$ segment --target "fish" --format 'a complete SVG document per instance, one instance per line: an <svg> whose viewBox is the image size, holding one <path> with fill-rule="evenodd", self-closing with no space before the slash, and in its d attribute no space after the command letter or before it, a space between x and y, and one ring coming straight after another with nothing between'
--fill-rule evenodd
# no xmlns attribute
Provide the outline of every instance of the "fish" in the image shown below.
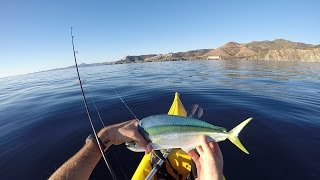
<svg viewBox="0 0 320 180"><path fill-rule="evenodd" d="M228 132L224 127L219 127L198 119L181 116L169 115L153 115L142 119L139 121L138 130L140 134L142 134L147 141L150 146L155 150L162 150L174 148L180 148L186 152L188 152L196 147L200 145L200 137L204 135L208 137L209 141L220 142L228 139L236 146L245 153L250 154L244 146L243 146L238 138L238 135L241 131L253 118L251 117L245 120L241 123ZM137 152L141 152L145 151L143 147L133 142L126 143L126 147L132 151Z"/></svg>

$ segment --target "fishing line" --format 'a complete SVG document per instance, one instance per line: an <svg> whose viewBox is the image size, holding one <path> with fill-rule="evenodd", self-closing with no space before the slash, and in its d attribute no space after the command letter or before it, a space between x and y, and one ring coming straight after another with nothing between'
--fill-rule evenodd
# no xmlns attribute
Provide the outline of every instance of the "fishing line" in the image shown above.
<svg viewBox="0 0 320 180"><path fill-rule="evenodd" d="M101 116L100 115L99 111L97 107L93 97L91 91L87 88L89 95L90 96L93 103L96 111L101 122L104 128L106 127L103 121ZM128 176L127 178L126 174L123 169L118 158L117 157L117 156L113 150L111 148L110 150L113 154L113 155L115 158L119 167L120 167L121 171L123 174L126 180L128 180Z"/></svg>
<svg viewBox="0 0 320 180"><path fill-rule="evenodd" d="M115 93L120 99L122 102L134 117L135 119L139 120L131 110L121 97L113 87L111 87Z"/></svg>
<svg viewBox="0 0 320 180"><path fill-rule="evenodd" d="M121 170L126 180L128 180L128 176L127 178L126 174L123 169L118 158L117 157L116 153L113 151L111 151L116 159L117 162L119 167L120 167Z"/></svg>
<svg viewBox="0 0 320 180"><path fill-rule="evenodd" d="M90 88L87 88L89 95L90 96L93 103L96 111L101 122L104 128L105 127L106 127L102 119L97 107L91 92L89 89Z"/></svg>
<svg viewBox="0 0 320 180"><path fill-rule="evenodd" d="M104 152L101 147L101 145L99 141L98 137L93 124L90 113L88 107L86 98L84 92L81 79L80 76L77 62L76 58L76 54L74 46L74 37L72 31L72 26L71 29L71 34L73 50L73 53L76 67L78 78L80 85L82 95L84 104L85 106L86 112L88 116L89 121L94 134L95 138L98 143L98 146L104 160L113 179L116 180L118 180L117 179L114 173L104 154Z"/></svg>

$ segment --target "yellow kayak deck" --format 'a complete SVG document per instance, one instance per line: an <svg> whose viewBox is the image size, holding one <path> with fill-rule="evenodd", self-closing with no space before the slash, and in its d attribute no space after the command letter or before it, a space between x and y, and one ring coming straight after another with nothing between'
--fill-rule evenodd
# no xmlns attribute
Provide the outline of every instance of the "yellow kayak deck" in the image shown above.
<svg viewBox="0 0 320 180"><path fill-rule="evenodd" d="M176 179L179 179L179 176L174 173L172 169L173 167L180 174L180 178L182 175L182 179L186 179L189 175L191 170L191 158L187 153L180 149L173 149L170 153L167 159L171 163L172 167L167 163L165 163L166 169L169 174ZM151 171L152 169L151 160L150 162L151 157L151 153L147 154L145 154L135 172L133 176L132 177L133 180L138 180L145 179ZM173 102L169 111L167 115L187 116L187 113L179 97L179 93L176 92L175 95ZM157 179L156 174L153 178L153 179Z"/></svg>

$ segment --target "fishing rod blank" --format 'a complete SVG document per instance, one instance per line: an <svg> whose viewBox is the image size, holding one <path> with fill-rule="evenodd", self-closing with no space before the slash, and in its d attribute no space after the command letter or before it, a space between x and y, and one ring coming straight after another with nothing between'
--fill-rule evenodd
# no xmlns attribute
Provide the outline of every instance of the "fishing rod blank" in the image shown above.
<svg viewBox="0 0 320 180"><path fill-rule="evenodd" d="M72 30L72 26L71 28L71 33L72 43L74 59L76 67L77 73L78 78L80 86L83 99L83 100L90 124L94 134L96 140L98 144L99 149L106 164L113 179L116 180L118 180L117 179L114 173L104 154L104 152L101 145L94 127L91 117L88 107L86 98L84 92L81 79L80 76L77 62L76 58L76 54L74 46L74 42L73 40L74 38Z"/></svg>

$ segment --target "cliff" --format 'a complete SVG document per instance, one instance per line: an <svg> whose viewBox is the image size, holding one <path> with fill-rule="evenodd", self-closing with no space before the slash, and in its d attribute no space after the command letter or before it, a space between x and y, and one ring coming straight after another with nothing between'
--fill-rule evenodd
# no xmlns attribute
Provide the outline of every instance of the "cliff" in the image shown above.
<svg viewBox="0 0 320 180"><path fill-rule="evenodd" d="M234 42L230 42L218 48L207 53L204 58L208 58L210 56L217 56L223 59L239 59L262 60L289 61L317 62L320 62L319 55L320 57L319 45L316 46L299 42L294 42L283 39L276 39L272 41L254 41L246 44L242 44Z"/></svg>
<svg viewBox="0 0 320 180"><path fill-rule="evenodd" d="M127 56L118 61L112 64L132 63L143 62L163 61L176 61L187 60L198 59L208 52L212 50L213 49L201 49L197 50L194 50L185 52L181 52L164 54L155 54L145 55L131 56Z"/></svg>
<svg viewBox="0 0 320 180"><path fill-rule="evenodd" d="M131 63L142 62L147 58L152 57L157 55L155 54L149 54L151 55L147 55L133 56L127 56L118 61L115 62L115 64Z"/></svg>
<svg viewBox="0 0 320 180"><path fill-rule="evenodd" d="M202 49L184 52L171 53L165 54L155 54L135 56L128 56L114 63L132 63L141 62L164 61L178 61L185 60L206 59L210 59L210 57L214 57L214 59L236 59L259 60L291 61L316 62L320 62L320 45L316 45L307 44L299 42L294 42L283 39L276 39L272 41L253 41L249 43L243 44L235 42L229 42L220 47L213 49Z"/></svg>
<svg viewBox="0 0 320 180"><path fill-rule="evenodd" d="M252 50L256 52L253 56L249 57L251 58L249 59L262 60L266 59L266 55L272 50L294 49L309 49L315 47L312 45L299 42L294 42L283 39L276 39L272 41L255 41L245 44L245 46ZM272 59L275 60L281 60L279 59Z"/></svg>
<svg viewBox="0 0 320 180"><path fill-rule="evenodd" d="M320 62L320 48L317 48L313 49L305 49L307 50L301 49L292 49L274 50L269 50L264 59L267 60L289 61L299 61L306 62L304 61L311 62Z"/></svg>

